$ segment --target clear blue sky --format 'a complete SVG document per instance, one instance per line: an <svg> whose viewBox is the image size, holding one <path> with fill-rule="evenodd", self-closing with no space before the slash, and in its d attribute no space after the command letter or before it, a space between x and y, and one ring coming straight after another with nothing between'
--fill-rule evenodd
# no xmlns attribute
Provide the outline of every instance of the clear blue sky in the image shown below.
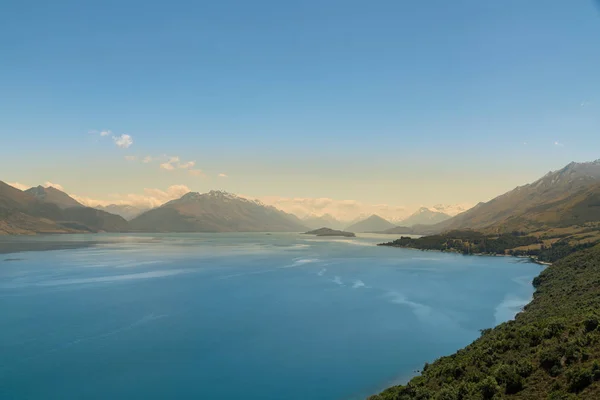
<svg viewBox="0 0 600 400"><path fill-rule="evenodd" d="M276 0L236 1L3 1L0 16L0 136L3 142L0 180L33 184L49 181L60 183L72 193L102 199L110 193L141 193L145 187L164 189L178 183L200 192L216 187L253 196L320 197L412 206L420 204L476 202L490 198L570 162L600 159L600 8L593 0L437 0L399 1L309 0L293 2ZM158 162L142 163L142 157L178 156L182 163L195 160L195 176L186 168L161 169ZM111 136L130 135L134 143L126 149L115 146ZM110 136L100 137L101 130L112 130ZM126 161L124 156L137 156L137 161Z"/></svg>

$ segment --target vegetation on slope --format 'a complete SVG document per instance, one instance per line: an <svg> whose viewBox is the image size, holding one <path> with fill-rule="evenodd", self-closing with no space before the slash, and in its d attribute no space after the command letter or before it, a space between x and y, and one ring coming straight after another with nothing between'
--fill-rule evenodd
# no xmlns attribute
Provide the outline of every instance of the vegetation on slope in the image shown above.
<svg viewBox="0 0 600 400"><path fill-rule="evenodd" d="M481 232L469 230L457 230L436 235L426 236L418 238L404 237L381 245L386 246L455 252L463 254L486 254L524 256L531 257L543 262L553 262L579 250L591 247L600 242L597 232L593 231L587 235L583 235L578 231L571 234L539 235L526 235L518 231L502 234L485 234Z"/></svg>
<svg viewBox="0 0 600 400"><path fill-rule="evenodd" d="M430 365L426 364L421 375L414 378L406 385L389 388L380 394L371 396L369 400L407 400L411 399L460 400L501 399L505 398L526 399L600 399L600 245L574 253L559 261L542 272L533 282L536 289L533 300L514 320L502 324L495 328L482 331L482 336L469 346L448 357L442 357Z"/></svg>

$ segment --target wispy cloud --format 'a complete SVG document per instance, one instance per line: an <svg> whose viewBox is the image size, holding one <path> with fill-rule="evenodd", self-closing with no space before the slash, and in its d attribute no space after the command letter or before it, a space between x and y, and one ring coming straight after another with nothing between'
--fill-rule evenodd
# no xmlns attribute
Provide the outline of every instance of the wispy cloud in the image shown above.
<svg viewBox="0 0 600 400"><path fill-rule="evenodd" d="M564 147L564 144L561 143L557 141L555 141L554 144L555 146L560 147Z"/></svg>
<svg viewBox="0 0 600 400"><path fill-rule="evenodd" d="M120 148L125 149L129 148L133 143L133 139L130 135L124 134L121 135L113 136L113 140L116 146Z"/></svg>
<svg viewBox="0 0 600 400"><path fill-rule="evenodd" d="M227 178L228 176L227 174L223 173L219 173L218 176L220 178Z"/></svg>
<svg viewBox="0 0 600 400"><path fill-rule="evenodd" d="M112 135L112 131L108 130L104 130L100 132L100 136L104 137L107 136Z"/></svg>
<svg viewBox="0 0 600 400"><path fill-rule="evenodd" d="M7 182L7 184L20 190L26 190L30 188L30 186L17 182Z"/></svg>
<svg viewBox="0 0 600 400"><path fill-rule="evenodd" d="M144 157L142 161L144 163L149 163L155 160L154 159L153 157L148 155L149 156Z"/></svg>
<svg viewBox="0 0 600 400"><path fill-rule="evenodd" d="M206 177L206 176L202 170L196 169L189 169L189 174L193 176L200 177Z"/></svg>
<svg viewBox="0 0 600 400"><path fill-rule="evenodd" d="M180 161L179 157L171 157L167 162L160 164L160 168L165 170L170 171L174 170L179 163Z"/></svg>
<svg viewBox="0 0 600 400"><path fill-rule="evenodd" d="M196 161L191 161L184 163L180 163L178 166L179 168L184 169L190 169L194 167L196 163L194 162Z"/></svg>
<svg viewBox="0 0 600 400"><path fill-rule="evenodd" d="M311 215L319 215L329 214L340 220L347 221L353 220L360 217L367 217L373 214L376 214L389 220L398 220L408 216L408 210L403 206L399 206L384 204L368 204L353 200L339 200L328 198L292 198L273 196L265 196L267 197L252 198L298 216L303 217Z"/></svg>
<svg viewBox="0 0 600 400"><path fill-rule="evenodd" d="M130 161L135 161L137 160L137 156L132 155L124 156L125 160Z"/></svg>
<svg viewBox="0 0 600 400"><path fill-rule="evenodd" d="M192 161L182 162L180 158L175 156L169 158L166 162L160 164L160 168L168 171L172 171L176 169L185 169L189 170L192 175L198 175L202 172L199 170L195 170L193 169L196 164L196 162ZM192 170L196 172L193 173L191 172Z"/></svg>
<svg viewBox="0 0 600 400"><path fill-rule="evenodd" d="M589 101L585 100L580 103L580 107L582 107L582 108L590 106L592 103Z"/></svg>
<svg viewBox="0 0 600 400"><path fill-rule="evenodd" d="M185 185L173 185L164 190L153 188L147 188L140 194L133 193L127 194L117 194L112 196L112 199L94 199L89 197L81 196L74 194L69 195L84 205L93 207L98 206L106 206L112 204L122 205L126 204L142 208L152 208L157 207L171 200L179 198L191 190Z"/></svg>

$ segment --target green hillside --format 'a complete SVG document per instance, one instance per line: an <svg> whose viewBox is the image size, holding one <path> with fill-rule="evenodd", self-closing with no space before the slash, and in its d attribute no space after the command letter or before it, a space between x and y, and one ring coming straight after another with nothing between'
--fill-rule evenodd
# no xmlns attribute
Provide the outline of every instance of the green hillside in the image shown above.
<svg viewBox="0 0 600 400"><path fill-rule="evenodd" d="M579 251L559 261L545 270L534 281L535 290L534 300L514 320L484 331L479 339L467 347L450 356L443 357L429 365L424 365L422 374L412 379L407 385L392 387L378 395L371 396L369 400L406 400L413 399L458 400L501 399L505 398L526 399L600 399L600 246L588 249Z"/></svg>

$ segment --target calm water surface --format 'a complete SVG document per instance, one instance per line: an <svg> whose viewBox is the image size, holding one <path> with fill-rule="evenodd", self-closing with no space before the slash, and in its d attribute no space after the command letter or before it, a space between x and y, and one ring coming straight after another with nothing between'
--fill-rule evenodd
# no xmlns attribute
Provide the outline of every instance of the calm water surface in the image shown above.
<svg viewBox="0 0 600 400"><path fill-rule="evenodd" d="M319 238L296 234L174 234L170 235L95 235L100 244L88 248L0 255L0 399L133 399L193 398L202 399L361 399L391 384L405 381L426 362L455 351L478 337L480 330L512 318L532 296L531 280L541 271L540 266L505 257L480 257L375 247L389 237L366 236L353 239ZM60 236L60 240L89 241L91 236ZM56 237L39 238L20 240L53 241Z"/></svg>

